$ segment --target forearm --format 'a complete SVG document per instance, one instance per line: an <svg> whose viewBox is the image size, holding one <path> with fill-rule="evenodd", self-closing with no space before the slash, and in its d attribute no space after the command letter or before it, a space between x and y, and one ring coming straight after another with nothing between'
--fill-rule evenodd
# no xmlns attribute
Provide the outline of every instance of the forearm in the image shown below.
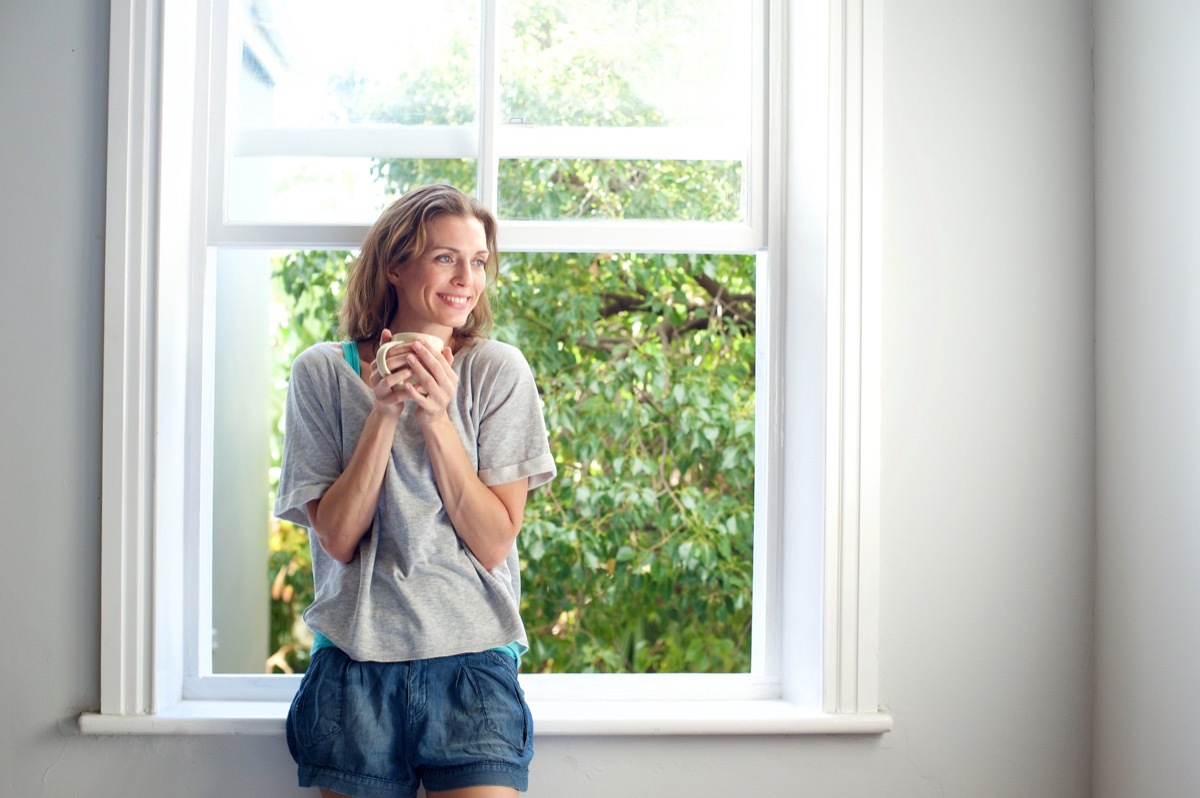
<svg viewBox="0 0 1200 798"><path fill-rule="evenodd" d="M447 417L425 427L425 441L439 491L449 517L457 533L484 567L490 569L499 566L508 556L522 523L525 499L525 481L503 487L509 502L502 501L495 488L485 485L479 478L469 459L459 436Z"/></svg>
<svg viewBox="0 0 1200 798"><path fill-rule="evenodd" d="M338 561L348 563L353 557L359 542L370 527L377 512L384 472L389 461L397 422L396 416L373 410L368 417L346 469L319 499L309 504L309 515L312 527L323 550Z"/></svg>

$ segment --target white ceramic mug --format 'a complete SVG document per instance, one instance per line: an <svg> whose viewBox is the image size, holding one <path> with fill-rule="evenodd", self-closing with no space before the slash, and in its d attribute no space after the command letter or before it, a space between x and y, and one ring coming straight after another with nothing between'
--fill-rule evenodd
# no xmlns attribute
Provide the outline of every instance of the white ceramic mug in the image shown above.
<svg viewBox="0 0 1200 798"><path fill-rule="evenodd" d="M411 343L418 340L427 345L436 351L440 351L444 346L442 339L436 336L429 334L410 332L395 333L391 340L381 345L377 351L376 362L377 371L382 378L391 374L386 361L387 352L394 347Z"/></svg>

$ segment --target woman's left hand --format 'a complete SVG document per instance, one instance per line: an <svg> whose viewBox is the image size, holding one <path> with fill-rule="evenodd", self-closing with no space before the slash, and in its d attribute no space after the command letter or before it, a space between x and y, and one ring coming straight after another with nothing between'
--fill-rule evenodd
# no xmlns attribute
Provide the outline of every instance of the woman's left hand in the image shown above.
<svg viewBox="0 0 1200 798"><path fill-rule="evenodd" d="M403 387L407 400L413 402L418 408L416 415L418 422L425 425L446 415L446 410L455 397L459 380L452 368L453 354L448 346L437 352L421 341L415 341L406 359L412 375Z"/></svg>

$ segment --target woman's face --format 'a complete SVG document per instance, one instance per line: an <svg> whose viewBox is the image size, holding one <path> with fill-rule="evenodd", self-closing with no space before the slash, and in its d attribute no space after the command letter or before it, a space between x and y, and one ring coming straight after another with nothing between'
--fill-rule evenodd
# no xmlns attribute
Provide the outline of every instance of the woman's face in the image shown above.
<svg viewBox="0 0 1200 798"><path fill-rule="evenodd" d="M404 264L389 271L388 279L397 292L398 307L389 327L395 332L423 332L438 335L448 342L453 330L464 325L486 288L486 266L489 255L483 223L473 217L442 215L427 223L425 251Z"/></svg>

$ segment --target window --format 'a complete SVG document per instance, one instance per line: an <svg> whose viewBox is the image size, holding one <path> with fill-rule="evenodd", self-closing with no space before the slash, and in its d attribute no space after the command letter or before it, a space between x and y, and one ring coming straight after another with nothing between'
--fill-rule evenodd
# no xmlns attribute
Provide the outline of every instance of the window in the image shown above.
<svg viewBox="0 0 1200 798"><path fill-rule="evenodd" d="M255 93L272 74L270 37L242 50L240 36L224 36L244 19L224 2L172 3L126 0L113 3L109 242L106 299L103 673L101 714L84 717L85 730L275 730L297 678L221 674L208 654L214 612L224 611L212 585L217 533L214 465L241 436L213 434L237 414L220 414L214 386L240 380L215 359L221 336L250 336L229 319L217 319L229 296L254 298L254 287L230 287L265 251L351 248L373 218L370 169L462 177L501 217L502 252L615 254L754 258L759 307L756 373L752 662L749 673L719 675L540 675L523 677L542 732L880 731L891 721L877 710L871 644L874 634L874 459L877 455L878 277L874 269L872 104L875 6L859 4L756 2L745 24L753 55L716 119L680 110L687 128L579 125L568 114L543 115L505 74L523 39L505 33L542 11L571 5L493 0L461 3L430 24L442 31L477 29L480 47L457 60L468 79L476 66L475 110L370 104L372 93L395 94L354 74L363 117L343 127L301 118L224 127L237 112L223 98L240 98L247 113L264 111ZM664 213L651 188L573 208L519 205L548 174L583 173L597 161L641 174L678 161L697 163L719 205L700 220ZM310 185L346 190L332 203ZM454 39L449 34L428 37L433 48ZM665 98L680 94L668 85L654 88ZM614 9L636 10L644 4L613 2ZM564 85L564 95L595 93ZM225 91L223 80L249 81Z"/></svg>

